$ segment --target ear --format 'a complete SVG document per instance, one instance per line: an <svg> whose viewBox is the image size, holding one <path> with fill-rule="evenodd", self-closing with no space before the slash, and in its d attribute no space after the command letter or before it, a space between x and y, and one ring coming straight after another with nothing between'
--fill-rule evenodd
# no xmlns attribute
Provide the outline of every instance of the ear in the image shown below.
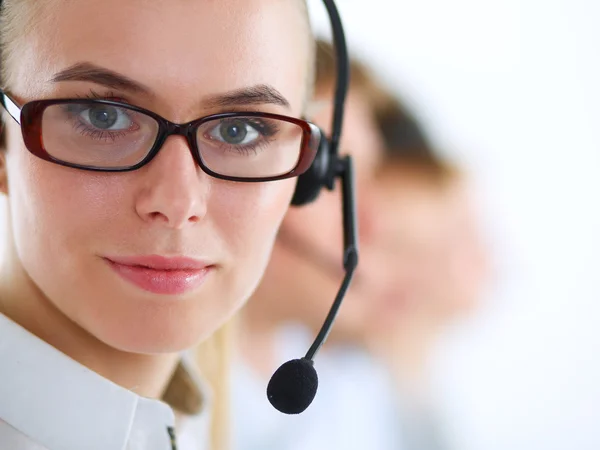
<svg viewBox="0 0 600 450"><path fill-rule="evenodd" d="M8 196L8 183L6 167L6 147L5 143L6 137L4 131L4 124L0 119L0 193Z"/></svg>
<svg viewBox="0 0 600 450"><path fill-rule="evenodd" d="M5 151L2 149L0 149L0 193L1 193L7 196L8 194L8 182L6 168L5 156Z"/></svg>

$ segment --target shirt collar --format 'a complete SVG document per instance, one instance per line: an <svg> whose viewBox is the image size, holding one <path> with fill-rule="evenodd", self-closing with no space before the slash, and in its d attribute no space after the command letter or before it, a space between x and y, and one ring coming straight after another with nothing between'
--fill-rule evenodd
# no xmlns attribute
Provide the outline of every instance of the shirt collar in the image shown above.
<svg viewBox="0 0 600 450"><path fill-rule="evenodd" d="M172 409L163 402L142 397L104 378L70 358L6 317L0 313L0 406L0 418L21 433L48 449L73 450L122 450L126 448L141 448L149 450L169 450L173 448L169 432L174 426L174 415Z"/></svg>
<svg viewBox="0 0 600 450"><path fill-rule="evenodd" d="M189 416L196 416L205 412L207 408L208 393L208 389L205 382L200 376L188 355L184 355L180 361L163 395L162 400L168 404L175 410Z"/></svg>

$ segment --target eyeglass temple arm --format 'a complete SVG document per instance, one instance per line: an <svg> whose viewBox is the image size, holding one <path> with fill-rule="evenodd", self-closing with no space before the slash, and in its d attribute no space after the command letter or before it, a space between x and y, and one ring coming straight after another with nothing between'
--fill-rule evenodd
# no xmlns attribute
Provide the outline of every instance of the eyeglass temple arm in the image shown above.
<svg viewBox="0 0 600 450"><path fill-rule="evenodd" d="M2 105L15 121L20 125L21 123L21 107L4 92L5 91L0 90L0 102Z"/></svg>

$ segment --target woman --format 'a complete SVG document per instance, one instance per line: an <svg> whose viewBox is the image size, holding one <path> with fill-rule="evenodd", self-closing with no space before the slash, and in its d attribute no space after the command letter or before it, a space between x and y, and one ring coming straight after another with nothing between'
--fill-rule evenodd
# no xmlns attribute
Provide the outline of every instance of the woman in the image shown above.
<svg viewBox="0 0 600 450"><path fill-rule="evenodd" d="M12 369L0 373L0 384L14 386L14 391L0 390L0 441L13 449L122 448L162 448L173 425L172 411L156 399L164 398L176 409L192 412L202 409L202 398L190 404L188 393L199 389L179 354L211 336L242 306L256 286L269 258L275 235L292 196L296 180L287 175L294 167L309 164L316 148L301 148L304 126L295 118L302 117L310 88L311 36L304 2L272 0L245 2L112 0L77 2L62 0L8 0L2 3L2 87L4 143L0 184L8 202L7 254L0 275L0 330L3 354ZM212 115L239 111L274 114L227 117ZM33 376L29 393L19 396L19 383ZM93 397L90 409L73 392ZM40 403L37 393L57 404ZM127 414L114 405L129 405ZM52 362L44 368L38 361Z"/></svg>

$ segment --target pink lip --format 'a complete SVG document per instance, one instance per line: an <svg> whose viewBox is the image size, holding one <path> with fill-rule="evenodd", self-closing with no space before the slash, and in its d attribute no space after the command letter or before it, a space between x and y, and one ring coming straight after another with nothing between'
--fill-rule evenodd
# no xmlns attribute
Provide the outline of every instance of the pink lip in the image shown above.
<svg viewBox="0 0 600 450"><path fill-rule="evenodd" d="M111 268L124 279L144 290L152 293L166 295L179 295L197 289L204 281L209 272L214 268L214 266L195 259L182 257L165 257L157 255L150 255L146 256L122 257L105 257Z"/></svg>

